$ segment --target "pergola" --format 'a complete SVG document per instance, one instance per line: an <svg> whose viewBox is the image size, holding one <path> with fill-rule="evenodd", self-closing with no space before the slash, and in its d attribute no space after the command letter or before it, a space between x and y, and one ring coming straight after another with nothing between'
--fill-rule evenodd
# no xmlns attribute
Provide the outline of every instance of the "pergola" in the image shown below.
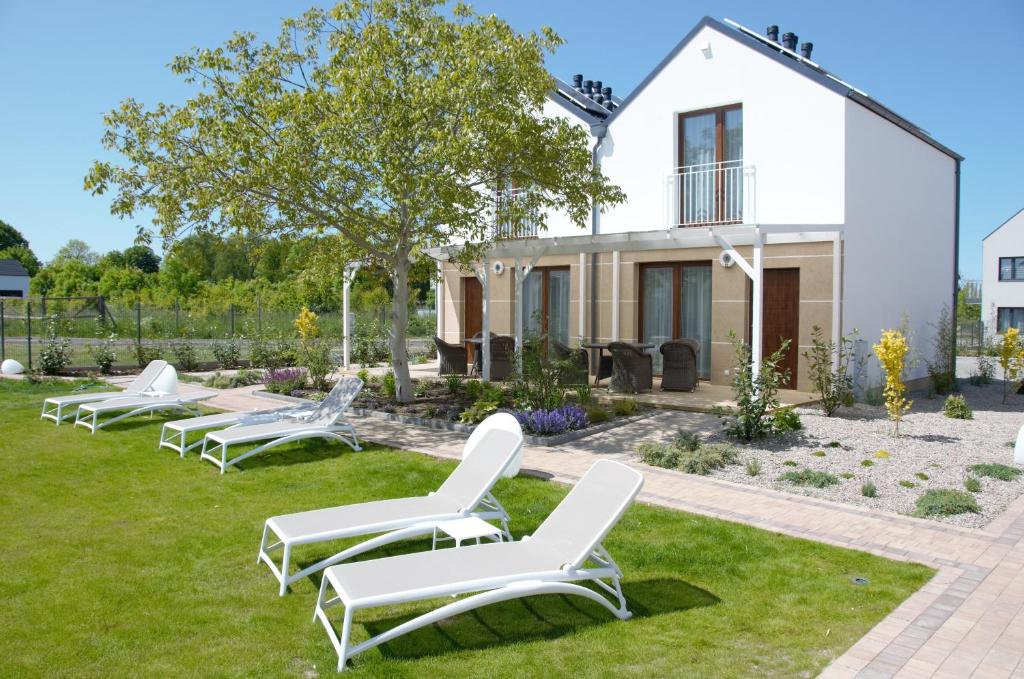
<svg viewBox="0 0 1024 679"><path fill-rule="evenodd" d="M523 319L522 304L523 282L541 257L548 255L579 255L580 287L578 318L580 338L584 336L586 254L612 253L612 340L619 340L620 272L620 253L700 247L719 247L732 258L751 281L753 302L752 317L752 350L753 368L756 374L761 363L763 298L763 247L770 244L831 241L833 245L832 316L832 340L838 345L841 333L842 257L843 225L795 225L759 224L680 228L591 235L500 240L493 242L473 271L482 286L482 333L485 338L490 335L489 292L490 261L497 258L513 259L515 304L514 335L517 348L521 348L523 337ZM459 244L428 249L427 254L442 263L451 259L461 249ZM483 341L482 378L487 382L490 377L490 342ZM751 246L753 254L750 261L739 254L736 247ZM438 313L438 335L443 336L444 313ZM442 276L438 285L437 300L443 300L444 282Z"/></svg>

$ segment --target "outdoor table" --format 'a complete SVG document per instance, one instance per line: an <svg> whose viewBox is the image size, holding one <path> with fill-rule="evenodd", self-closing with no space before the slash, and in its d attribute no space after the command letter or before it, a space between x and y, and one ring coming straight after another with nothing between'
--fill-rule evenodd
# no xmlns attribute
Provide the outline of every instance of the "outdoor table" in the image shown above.
<svg viewBox="0 0 1024 679"><path fill-rule="evenodd" d="M477 516L472 516L463 518L436 523L433 530L432 550L436 550L438 543L445 540L455 541L455 548L460 547L464 541L475 539L477 545L481 544L481 538L487 538L496 542L503 542L503 536L502 529L487 522Z"/></svg>
<svg viewBox="0 0 1024 679"><path fill-rule="evenodd" d="M598 367L608 346L608 343L584 343L580 346L585 349L594 349L598 350ZM642 343L627 343L643 351L646 351L654 348L655 344L647 342ZM599 371L595 375L595 386L599 386Z"/></svg>

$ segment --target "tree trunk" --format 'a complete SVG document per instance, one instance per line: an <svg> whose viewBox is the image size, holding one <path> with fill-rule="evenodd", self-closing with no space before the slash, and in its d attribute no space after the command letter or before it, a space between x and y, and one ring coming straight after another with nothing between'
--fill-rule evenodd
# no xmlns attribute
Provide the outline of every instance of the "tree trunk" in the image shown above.
<svg viewBox="0 0 1024 679"><path fill-rule="evenodd" d="M392 357L392 367L395 378L396 390L396 400L401 403L407 403L413 401L413 393L409 371L409 363L406 344L408 325L408 299L409 295L408 280L410 265L407 255L396 259L392 280L394 288L391 315L391 327L389 335L389 347Z"/></svg>

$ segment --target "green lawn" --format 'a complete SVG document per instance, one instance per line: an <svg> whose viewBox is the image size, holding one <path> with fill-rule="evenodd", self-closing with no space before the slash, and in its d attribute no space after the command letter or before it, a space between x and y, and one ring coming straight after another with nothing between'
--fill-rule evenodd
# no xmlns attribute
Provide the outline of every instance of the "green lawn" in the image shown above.
<svg viewBox="0 0 1024 679"><path fill-rule="evenodd" d="M376 446L358 454L336 445L308 444L281 448L221 477L213 466L156 449L160 419L143 419L91 434L37 419L43 396L69 390L67 385L34 385L0 379L0 555L0 656L8 676L333 676L337 659L320 625L311 623L317 582L303 581L285 598L278 598L276 580L255 560L263 521L270 515L329 505L424 493L436 487L453 465L449 462ZM637 504L628 513L605 543L625 571L624 590L636 617L619 622L593 602L552 595L498 604L424 629L356 657L352 676L688 676L814 675L932 576L929 569L664 509ZM495 491L512 515L515 536L531 532L567 490L558 484L523 477L501 482ZM354 633L356 642L428 608L429 604L359 613ZM296 553L304 563L329 553L322 549ZM429 547L420 542L401 545L395 552ZM867 587L851 584L855 575L870 579Z"/></svg>

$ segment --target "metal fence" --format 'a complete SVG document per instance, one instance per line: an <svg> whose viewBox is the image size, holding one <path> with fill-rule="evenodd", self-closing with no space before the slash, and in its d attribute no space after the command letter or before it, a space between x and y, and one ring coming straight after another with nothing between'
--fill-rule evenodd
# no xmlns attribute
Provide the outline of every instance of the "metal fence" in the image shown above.
<svg viewBox="0 0 1024 679"><path fill-rule="evenodd" d="M977 321L960 321L957 326L957 351L959 355L968 356L980 356L986 346L986 342L985 327L983 322L979 320Z"/></svg>
<svg viewBox="0 0 1024 679"><path fill-rule="evenodd" d="M276 340L295 337L294 321L301 309L265 308L258 300L250 307L230 305L222 309L192 309L180 304L163 307L140 304L110 303L102 297L50 297L46 298L0 298L0 360L9 358L17 360L30 369L39 364L40 355L51 335L68 340L70 348L70 369L87 370L97 366L92 352L102 343L113 349L116 366L127 367L158 357L174 362L177 345L190 344L198 362L206 367L215 364L214 346L219 342L234 340L240 348L242 361L249 360L251 345L258 340ZM352 341L354 348L362 341L385 341L389 321L387 307L352 312ZM432 308L418 308L411 314L407 352L413 356L432 352L436 313ZM317 313L321 337L336 343L336 355L340 363L343 332L342 312L328 310Z"/></svg>

